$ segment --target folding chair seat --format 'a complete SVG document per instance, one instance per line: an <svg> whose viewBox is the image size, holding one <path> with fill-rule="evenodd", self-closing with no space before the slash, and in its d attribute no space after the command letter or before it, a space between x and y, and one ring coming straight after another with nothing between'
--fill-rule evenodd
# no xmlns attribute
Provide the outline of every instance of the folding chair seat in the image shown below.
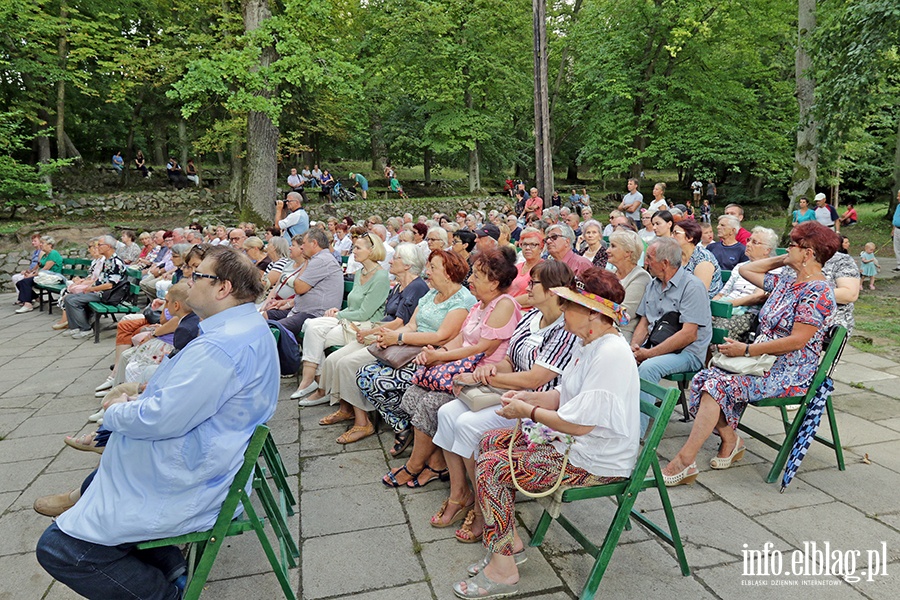
<svg viewBox="0 0 900 600"><path fill-rule="evenodd" d="M824 343L824 351L807 393L803 396L765 399L752 403L747 407L779 407L785 434L783 441L779 442L741 422L737 428L779 452L766 479L767 483L774 483L784 468L791 449L797 437L809 404L826 378L830 376L839 359L847 339L847 330L840 326L832 326L826 335ZM846 470L832 401L829 395L825 409L829 422L832 436L830 440L817 435L812 439L834 450L839 470ZM792 421L789 417L786 406L797 404L801 405Z"/></svg>
<svg viewBox="0 0 900 600"><path fill-rule="evenodd" d="M256 428L244 456L244 462L232 482L213 528L209 530L140 543L137 548L144 549L174 545L188 545L188 580L183 600L195 600L200 597L218 553L226 538L249 531L255 531L264 552L277 577L285 597L289 600L297 599L288 579L287 570L298 565L299 550L287 525L286 516L293 515L296 501L287 484L287 474L268 427L261 425ZM252 487L262 508L262 517L258 514L245 490L248 481L252 481ZM264 529L266 522L271 526L279 544L280 558L276 553ZM244 513L236 519L232 519L238 504L242 505ZM266 476L270 474L275 485L276 493L270 488Z"/></svg>
<svg viewBox="0 0 900 600"><path fill-rule="evenodd" d="M677 561L685 577L690 573L674 514L657 455L657 447L663 435L678 398L678 391L641 380L641 390L660 401L660 406L641 400L641 412L653 420L644 439L632 476L620 482L595 486L569 488L558 492L554 497L563 503L599 497L616 497L617 508L600 547L594 545L574 524L561 514L555 517L545 508L530 543L531 547L540 545L553 518L596 560L580 597L583 600L593 599L623 530L631 527L629 517L633 518L674 548ZM657 489L665 514L669 533L632 507L639 493L650 488Z"/></svg>
<svg viewBox="0 0 900 600"><path fill-rule="evenodd" d="M691 420L688 409L686 392L696 372L682 372L680 373L675 373L664 376L664 379L677 383L679 392L679 402L681 406L683 414L681 421L688 422ZM728 302L710 300L711 317L730 319L733 313L733 305ZM713 327L713 332L711 344L716 344L723 343L725 338L729 334L727 329Z"/></svg>

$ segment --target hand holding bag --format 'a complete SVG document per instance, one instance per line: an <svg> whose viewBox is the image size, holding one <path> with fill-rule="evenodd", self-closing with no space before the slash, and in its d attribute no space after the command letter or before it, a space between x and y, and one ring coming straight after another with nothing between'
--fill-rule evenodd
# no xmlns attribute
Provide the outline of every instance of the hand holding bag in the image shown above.
<svg viewBox="0 0 900 600"><path fill-rule="evenodd" d="M502 391L488 385L471 385L463 387L458 397L471 411L476 412L488 407L501 404Z"/></svg>
<svg viewBox="0 0 900 600"><path fill-rule="evenodd" d="M433 391L439 391L449 393L453 393L453 379L457 374L472 372L486 353L479 353L473 356L450 362L440 364L418 370L412 379L411 384Z"/></svg>
<svg viewBox="0 0 900 600"><path fill-rule="evenodd" d="M394 345L383 348L381 348L377 343L373 343L368 346L368 350L376 360L382 364L398 369L410 363L422 350L422 346L412 345Z"/></svg>
<svg viewBox="0 0 900 600"><path fill-rule="evenodd" d="M553 494L559 487L563 481L571 447L574 440L572 436L560 433L538 423L527 420L527 424L519 418L511 436L507 455L509 461L511 478L514 485L518 491L528 497L535 498L541 498ZM522 488L516 478L512 454L519 428L529 438L529 448L539 444L549 443L554 440L564 441L567 445L559 475L553 486L549 489L542 492L530 492Z"/></svg>
<svg viewBox="0 0 900 600"><path fill-rule="evenodd" d="M734 374L750 375L755 376L763 376L772 368L777 358L775 355L762 354L762 355L749 357L743 356L729 357L717 351L713 353L709 365Z"/></svg>

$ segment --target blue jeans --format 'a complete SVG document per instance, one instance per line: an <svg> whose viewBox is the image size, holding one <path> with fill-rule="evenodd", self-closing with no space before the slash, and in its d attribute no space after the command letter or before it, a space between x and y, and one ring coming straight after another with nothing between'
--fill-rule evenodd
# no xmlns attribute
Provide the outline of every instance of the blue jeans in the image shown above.
<svg viewBox="0 0 900 600"><path fill-rule="evenodd" d="M37 558L42 567L53 577L79 594L89 599L180 600L183 592L173 581L186 572L185 561L179 549L173 546L144 550L135 550L135 544L123 544L116 546L106 546L77 539L61 531L54 521L44 532L37 544ZM93 478L94 471L85 481L82 487L82 494Z"/></svg>
<svg viewBox="0 0 900 600"><path fill-rule="evenodd" d="M703 369L703 364L700 358L688 352L682 352L675 354L667 354L650 358L642 362L638 367L640 378L653 383L659 382L666 375L683 372L695 372ZM641 436L643 436L649 424L649 417L641 413ZM656 400L648 394L642 392L641 397L644 401L652 403Z"/></svg>

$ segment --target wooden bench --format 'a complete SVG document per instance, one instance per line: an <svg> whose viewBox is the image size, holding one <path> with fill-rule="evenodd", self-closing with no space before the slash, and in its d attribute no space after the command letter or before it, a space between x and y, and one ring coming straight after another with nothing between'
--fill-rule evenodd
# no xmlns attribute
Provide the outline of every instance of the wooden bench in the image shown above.
<svg viewBox="0 0 900 600"><path fill-rule="evenodd" d="M89 268L91 263L91 259L74 258L62 258L62 267L61 274L68 279L76 277L87 278L90 273ZM60 294L67 288L63 282L58 284L50 285L33 284L33 288L37 293L40 311L43 311L45 302L47 302L49 314L52 314L52 309L57 300L53 296L53 294Z"/></svg>
<svg viewBox="0 0 900 600"><path fill-rule="evenodd" d="M89 302L88 307L91 314L91 324L94 334L94 343L99 343L100 329L100 320L102 316L110 316L115 324L117 314L134 314L140 312L141 309L137 306L136 302L141 293L140 282L141 274L139 270L132 268L128 268L125 275L129 281L129 294L124 302L117 304L108 304L101 302Z"/></svg>

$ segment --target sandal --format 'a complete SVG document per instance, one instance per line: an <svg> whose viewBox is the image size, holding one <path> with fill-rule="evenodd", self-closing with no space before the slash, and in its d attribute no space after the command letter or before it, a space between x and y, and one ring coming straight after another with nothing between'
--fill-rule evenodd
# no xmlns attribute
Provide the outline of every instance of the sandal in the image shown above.
<svg viewBox="0 0 900 600"><path fill-rule="evenodd" d="M415 479L420 473L411 473L405 464L395 471L390 471L382 478L382 482L389 487L397 488L403 485L403 483L398 482L395 476L401 472L406 472L410 476L411 480Z"/></svg>
<svg viewBox="0 0 900 600"><path fill-rule="evenodd" d="M324 426L330 425L354 419L354 414L351 410L350 412L345 412L339 409L335 412L319 420L319 425Z"/></svg>
<svg viewBox="0 0 900 600"><path fill-rule="evenodd" d="M490 563L492 556L492 552L488 551L485 556L480 562L471 564L467 569L467 572L470 577L474 577ZM517 567L527 561L527 556L524 548L521 550L512 554L513 558L515 559L515 563Z"/></svg>
<svg viewBox="0 0 900 600"><path fill-rule="evenodd" d="M448 498L443 503L437 513L432 517L430 522L432 527L439 528L445 528L453 525L465 517L474 504L474 498L470 503L465 503ZM446 510L450 504L458 506L459 508L449 521L443 523L442 518Z"/></svg>
<svg viewBox="0 0 900 600"><path fill-rule="evenodd" d="M455 535L457 540L463 543L476 543L482 540L483 531L476 535L472 530L471 526L477 517L474 509L471 509L467 515L462 525L456 530Z"/></svg>
<svg viewBox="0 0 900 600"><path fill-rule="evenodd" d="M418 473L414 479L407 483L407 487L414 488L420 488L425 486L434 481L439 480L443 482L449 481L450 475L447 468L438 471L432 468L426 463L423 469L419 474L420 474L426 470L428 470L435 474L423 483L419 483Z"/></svg>
<svg viewBox="0 0 900 600"><path fill-rule="evenodd" d="M65 444L77 450L93 452L100 454L102 454L106 446L96 446L95 433L89 433L77 438L70 436L66 436L64 440Z"/></svg>
<svg viewBox="0 0 900 600"><path fill-rule="evenodd" d="M394 446L388 451L392 457L398 457L409 447L412 442L414 437L412 428L408 427L395 435Z"/></svg>
<svg viewBox="0 0 900 600"><path fill-rule="evenodd" d="M347 444L359 441L374 434L375 430L373 424L368 424L364 426L354 426L349 429L343 434L336 439L336 442L340 444Z"/></svg>
<svg viewBox="0 0 900 600"><path fill-rule="evenodd" d="M487 599L508 597L517 594L519 590L517 584L508 584L491 581L481 570L476 575L469 580L455 584L453 590L457 597L465 599ZM465 584L465 590L462 589Z"/></svg>

